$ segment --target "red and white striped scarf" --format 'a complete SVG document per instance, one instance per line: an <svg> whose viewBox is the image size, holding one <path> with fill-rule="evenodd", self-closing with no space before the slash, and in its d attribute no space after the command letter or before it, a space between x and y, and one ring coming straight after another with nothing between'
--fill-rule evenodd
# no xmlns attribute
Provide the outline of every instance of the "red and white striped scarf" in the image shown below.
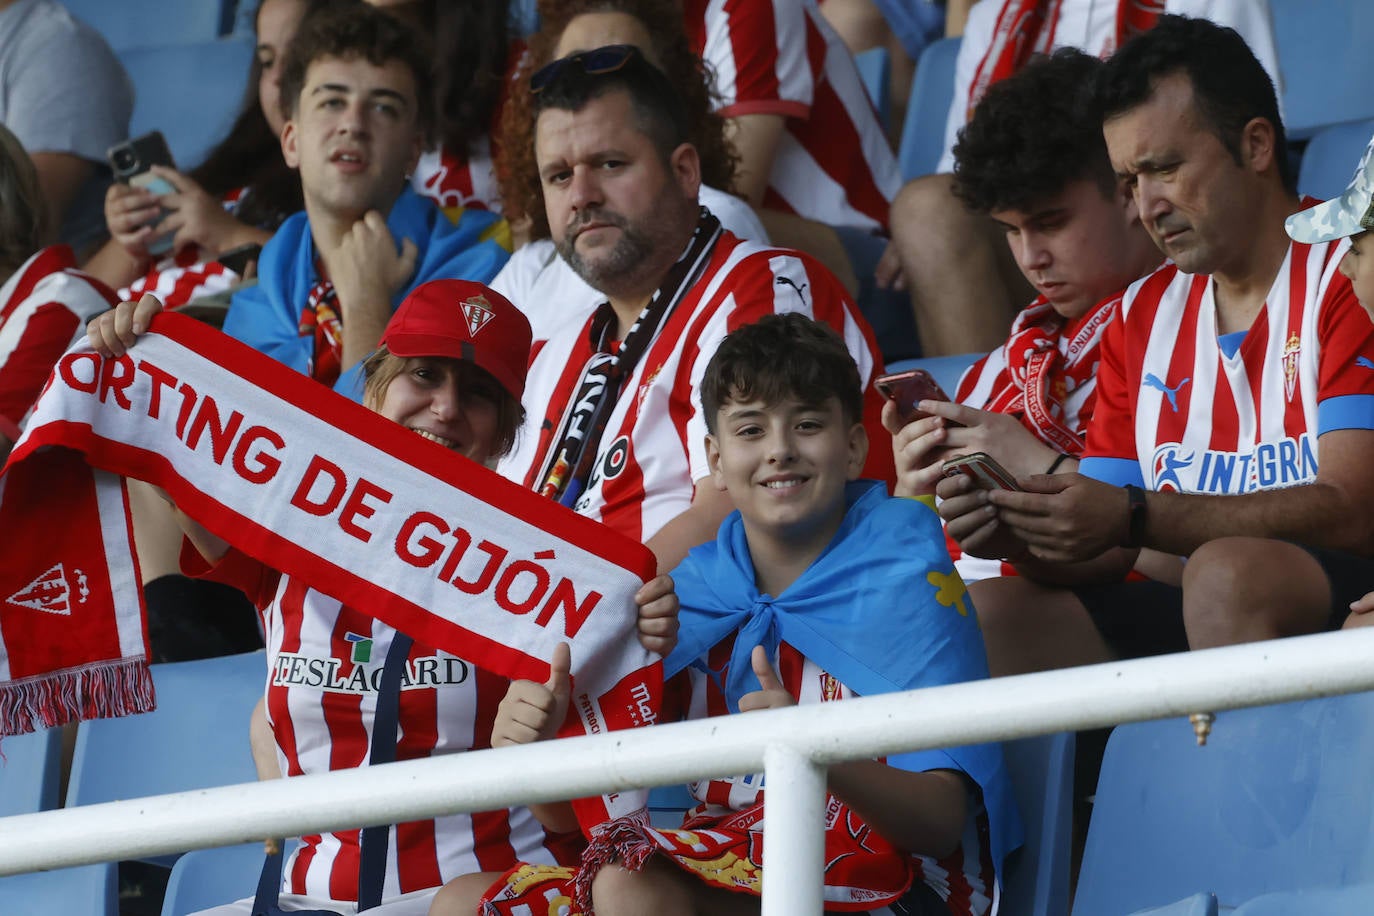
<svg viewBox="0 0 1374 916"><path fill-rule="evenodd" d="M967 117L972 117L973 110L991 85L1015 73L1025 65L1033 54L1049 54L1054 48L1055 33L1063 0L1004 0L988 48L971 81L967 106ZM1102 51L1103 58L1109 56L1128 39L1153 27L1165 8L1165 0L1118 0L1115 31L1112 40Z"/></svg>
<svg viewBox="0 0 1374 916"><path fill-rule="evenodd" d="M174 313L163 313L131 353L107 361L81 343L62 357L0 482L0 524L25 536L10 539L0 576L0 685L0 735L76 719L150 709L138 577L120 476L146 480L165 489L181 510L245 553L412 636L504 677L546 680L551 652L560 640L571 643L575 678L567 734L650 724L658 713L662 664L635 639L634 592L656 567L649 550L432 443L204 325ZM641 810L642 795L623 793L582 803L578 813L587 826Z"/></svg>

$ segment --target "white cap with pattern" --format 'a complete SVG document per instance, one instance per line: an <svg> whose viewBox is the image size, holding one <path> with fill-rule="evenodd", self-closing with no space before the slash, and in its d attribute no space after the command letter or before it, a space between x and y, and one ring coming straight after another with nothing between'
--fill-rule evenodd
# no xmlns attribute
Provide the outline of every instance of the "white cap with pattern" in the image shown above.
<svg viewBox="0 0 1374 916"><path fill-rule="evenodd" d="M1344 192L1338 197L1292 215L1286 221L1286 231L1296 241L1311 244L1330 241L1357 234L1374 227L1374 161L1374 139L1371 139L1351 182Z"/></svg>

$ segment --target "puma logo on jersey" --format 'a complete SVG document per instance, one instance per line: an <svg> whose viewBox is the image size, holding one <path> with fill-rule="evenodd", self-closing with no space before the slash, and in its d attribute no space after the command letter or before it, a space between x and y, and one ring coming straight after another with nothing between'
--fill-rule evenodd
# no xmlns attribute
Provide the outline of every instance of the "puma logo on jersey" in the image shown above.
<svg viewBox="0 0 1374 916"><path fill-rule="evenodd" d="M1374 361L1364 356L1357 356L1355 362L1356 366L1368 369L1374 369Z"/></svg>
<svg viewBox="0 0 1374 916"><path fill-rule="evenodd" d="M1178 408L1177 395L1180 389L1190 381L1190 377L1183 379L1178 385L1171 387L1152 373L1147 373L1144 379L1144 387L1153 388L1160 391L1166 396L1173 411L1177 414Z"/></svg>
<svg viewBox="0 0 1374 916"><path fill-rule="evenodd" d="M789 277L781 276L775 277L775 285L782 286L790 286L796 293L804 306L808 303L804 294L804 290L810 285L804 282L800 286Z"/></svg>

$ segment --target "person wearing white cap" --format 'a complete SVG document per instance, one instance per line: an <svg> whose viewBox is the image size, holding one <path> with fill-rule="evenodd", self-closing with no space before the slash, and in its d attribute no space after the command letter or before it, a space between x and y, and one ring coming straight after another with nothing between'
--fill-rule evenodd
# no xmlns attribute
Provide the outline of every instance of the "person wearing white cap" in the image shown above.
<svg viewBox="0 0 1374 916"><path fill-rule="evenodd" d="M1366 311L1374 318L1374 240L1369 236L1374 224L1374 137L1364 153L1350 184L1339 197L1290 216L1286 223L1287 232L1295 241L1313 244L1349 238L1349 247L1339 264L1340 272L1350 280L1355 294Z"/></svg>

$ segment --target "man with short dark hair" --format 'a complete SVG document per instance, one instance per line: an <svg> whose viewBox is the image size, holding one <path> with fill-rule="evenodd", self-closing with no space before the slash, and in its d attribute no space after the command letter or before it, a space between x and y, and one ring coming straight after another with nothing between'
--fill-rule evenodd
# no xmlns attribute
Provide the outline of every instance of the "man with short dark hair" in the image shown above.
<svg viewBox="0 0 1374 916"><path fill-rule="evenodd" d="M994 671L1007 673L1277 637L1338 627L1374 575L1374 530L1366 507L1374 497L1374 473L1366 458L1374 442L1374 374L1364 367L1374 355L1374 328L1337 269L1343 250L1339 243L1292 244L1283 230L1286 217L1305 206L1291 189L1282 125L1269 79L1237 33L1203 20L1166 16L1106 62L1099 85L1107 147L1117 175L1131 187L1144 226L1172 263L1131 286L1103 345L1095 413L1079 473L1024 478L1024 492L974 490L958 479L938 485L949 530L969 553L1016 558L1023 577L990 580L977 599ZM1181 584L1119 581L1142 546L1187 557Z"/></svg>
<svg viewBox="0 0 1374 916"><path fill-rule="evenodd" d="M355 368L375 347L394 308L413 286L437 277L489 281L509 256L509 229L502 219L480 210L462 211L455 222L407 187L431 122L429 65L409 27L381 11L359 4L313 18L300 29L288 48L280 90L287 119L281 138L286 163L300 171L305 211L287 220L264 248L258 265L259 283L235 295L224 326L225 332L355 398L362 395Z"/></svg>
<svg viewBox="0 0 1374 916"><path fill-rule="evenodd" d="M697 390L704 367L725 333L766 313L798 311L829 323L845 340L867 386L869 428L877 431L880 400L870 383L881 367L872 335L838 281L805 254L741 242L696 203L700 172L697 150L689 143L681 103L670 81L632 46L618 45L575 54L551 64L532 78L536 114L535 153L552 238L561 256L607 299L588 320L571 321L536 349L524 399L529 422L514 451L501 463L500 472L650 545L666 571L692 547L712 537L731 505L710 483L705 450L705 430ZM880 464L869 469L884 479L891 476ZM799 477L786 486L806 488Z"/></svg>

